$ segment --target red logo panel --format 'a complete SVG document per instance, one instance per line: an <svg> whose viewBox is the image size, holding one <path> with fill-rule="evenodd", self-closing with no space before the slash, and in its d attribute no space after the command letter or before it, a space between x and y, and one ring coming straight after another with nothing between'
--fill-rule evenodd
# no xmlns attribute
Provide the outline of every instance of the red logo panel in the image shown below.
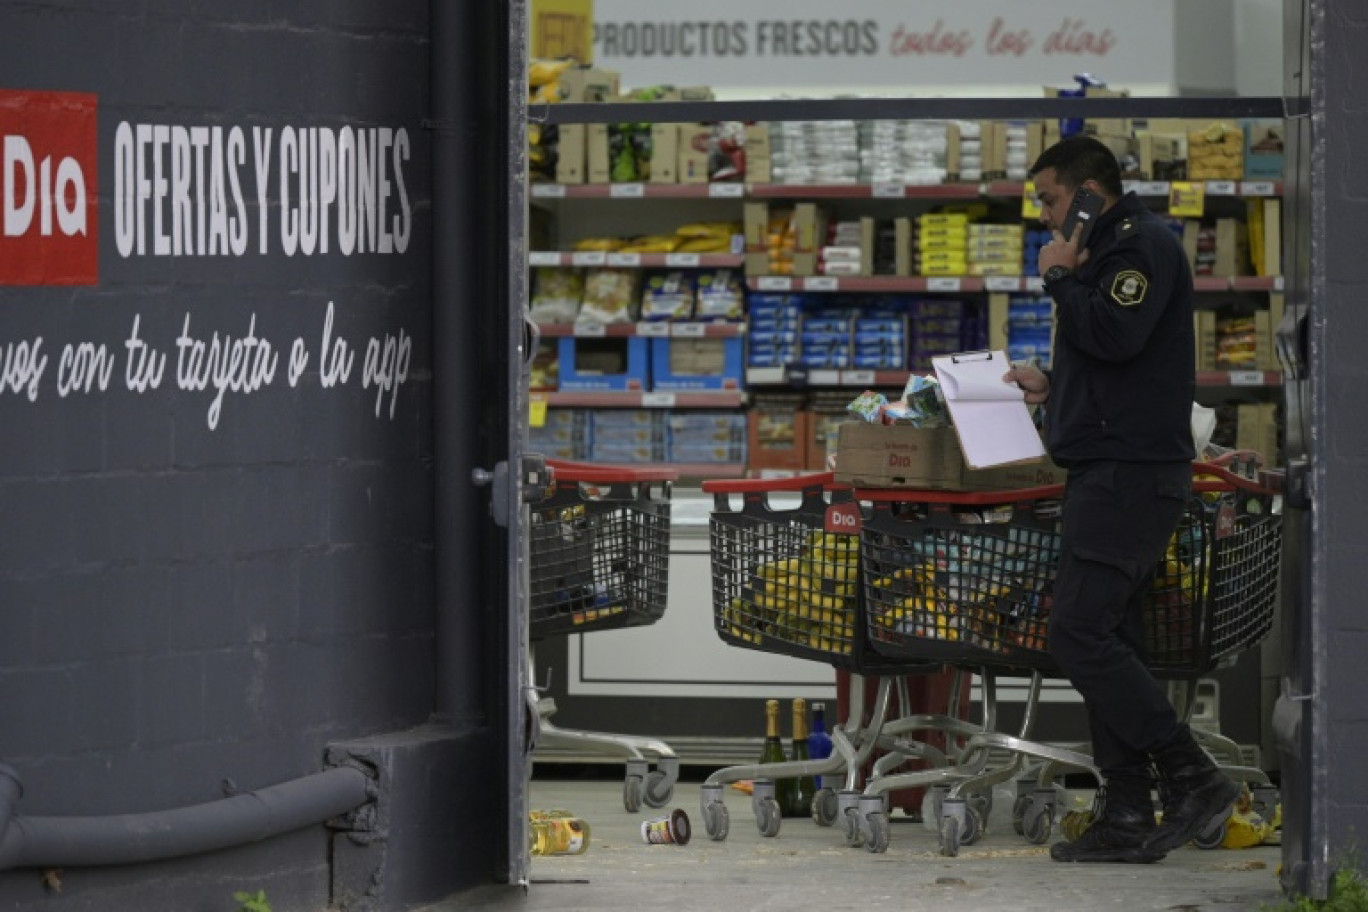
<svg viewBox="0 0 1368 912"><path fill-rule="evenodd" d="M0 89L0 285L95 285L98 280L97 138L97 98L94 94Z"/></svg>

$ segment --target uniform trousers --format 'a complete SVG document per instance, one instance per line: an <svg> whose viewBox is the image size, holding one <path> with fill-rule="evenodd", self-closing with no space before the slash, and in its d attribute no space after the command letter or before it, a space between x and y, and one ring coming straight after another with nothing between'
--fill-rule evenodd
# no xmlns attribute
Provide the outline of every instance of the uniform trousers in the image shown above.
<svg viewBox="0 0 1368 912"><path fill-rule="evenodd" d="M1179 737L1181 726L1165 689L1146 668L1142 611L1145 594L1186 505L1191 486L1191 464L1094 461L1070 466L1063 512L1061 550L1049 627L1049 650L1075 689L1083 696L1088 715L1095 763L1106 780L1149 778L1150 753Z"/></svg>

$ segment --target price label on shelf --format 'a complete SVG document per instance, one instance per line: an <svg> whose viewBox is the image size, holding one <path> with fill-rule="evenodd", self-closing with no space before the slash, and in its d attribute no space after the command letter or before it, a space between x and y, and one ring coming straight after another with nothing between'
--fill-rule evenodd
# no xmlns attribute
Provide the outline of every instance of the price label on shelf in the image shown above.
<svg viewBox="0 0 1368 912"><path fill-rule="evenodd" d="M759 291L792 291L792 279L784 276L762 276L757 279L756 286Z"/></svg>
<svg viewBox="0 0 1368 912"><path fill-rule="evenodd" d="M1260 371L1230 371L1228 375L1230 386L1260 386L1264 385L1264 374Z"/></svg>
<svg viewBox="0 0 1368 912"><path fill-rule="evenodd" d="M595 322L576 322L574 325L574 335L577 337L604 337L606 334L606 328L604 324Z"/></svg>
<svg viewBox="0 0 1368 912"><path fill-rule="evenodd" d="M1242 183L1241 188L1241 194L1244 196L1270 196L1274 195L1275 187L1273 182L1269 181L1247 181Z"/></svg>
<svg viewBox="0 0 1368 912"><path fill-rule="evenodd" d="M677 398L675 393L669 392L653 392L649 393L643 393L641 397L641 406L646 407L669 408L676 405Z"/></svg>
<svg viewBox="0 0 1368 912"><path fill-rule="evenodd" d="M552 266L559 266L562 259L560 252L548 251L534 251L528 253L528 261L530 266L537 266L541 267Z"/></svg>
<svg viewBox="0 0 1368 912"><path fill-rule="evenodd" d="M906 187L903 183L885 182L880 182L872 184L871 191L871 196L875 198L906 198Z"/></svg>
<svg viewBox="0 0 1368 912"><path fill-rule="evenodd" d="M1205 185L1201 182L1175 181L1170 183L1168 213L1173 216L1181 216L1199 218L1204 215Z"/></svg>
<svg viewBox="0 0 1368 912"><path fill-rule="evenodd" d="M609 266L634 268L641 266L641 255L637 253L608 253L606 259L606 264Z"/></svg>
<svg viewBox="0 0 1368 912"><path fill-rule="evenodd" d="M926 287L928 291L937 292L957 292L961 290L962 286L961 278L955 277L932 277L927 279Z"/></svg>
<svg viewBox="0 0 1368 912"><path fill-rule="evenodd" d="M1041 214L1041 206L1037 196L1037 192L1033 181L1029 180L1023 183L1022 200L1022 208L1021 212L1023 219L1038 220Z"/></svg>
<svg viewBox="0 0 1368 912"><path fill-rule="evenodd" d="M1273 290L1280 292L1284 291L1284 276L1275 276L1273 282Z"/></svg>
<svg viewBox="0 0 1368 912"><path fill-rule="evenodd" d="M531 195L535 198L564 198L566 195L566 187L562 184L531 184Z"/></svg>
<svg viewBox="0 0 1368 912"><path fill-rule="evenodd" d="M671 324L670 329L671 335L675 337L690 338L700 338L705 336L706 328L706 324L693 322L694 323L681 323Z"/></svg>
<svg viewBox="0 0 1368 912"><path fill-rule="evenodd" d="M842 377L842 385L867 387L875 385L875 373L872 371L844 371Z"/></svg>
<svg viewBox="0 0 1368 912"><path fill-rule="evenodd" d="M576 266L603 266L606 262L606 252L602 251L580 251L571 254L571 265Z"/></svg>
<svg viewBox="0 0 1368 912"><path fill-rule="evenodd" d="M985 289L990 292L1014 292L1020 290L1021 286L1021 279L1017 277L1003 276L989 276L984 278Z"/></svg>
<svg viewBox="0 0 1368 912"><path fill-rule="evenodd" d="M1023 279L1024 290L1026 291L1039 293L1044 291L1044 285L1043 278L1038 276L1032 276Z"/></svg>
<svg viewBox="0 0 1368 912"><path fill-rule="evenodd" d="M839 278L828 276L822 277L810 277L803 280L803 290L818 292L835 292L839 290Z"/></svg>
<svg viewBox="0 0 1368 912"><path fill-rule="evenodd" d="M699 253L670 253L665 255L665 265L668 267L698 267L701 262Z"/></svg>
<svg viewBox="0 0 1368 912"><path fill-rule="evenodd" d="M529 397L529 427L538 428L545 426L548 403L547 398L544 394L532 393Z"/></svg>
<svg viewBox="0 0 1368 912"><path fill-rule="evenodd" d="M740 183L710 183L708 189L708 195L712 198L741 198L744 194L744 185Z"/></svg>
<svg viewBox="0 0 1368 912"><path fill-rule="evenodd" d="M1208 181L1206 184L1206 194L1210 196L1231 196L1236 195L1237 189L1237 184L1233 181Z"/></svg>
<svg viewBox="0 0 1368 912"><path fill-rule="evenodd" d="M638 336L645 337L667 337L670 333L670 324L663 322L659 322L641 321L636 324L636 332Z"/></svg>
<svg viewBox="0 0 1368 912"><path fill-rule="evenodd" d="M609 194L611 198L640 198L645 195L644 184L635 182L633 183L618 183L610 184Z"/></svg>
<svg viewBox="0 0 1368 912"><path fill-rule="evenodd" d="M1170 187L1169 182L1163 181L1138 181L1131 183L1130 188L1139 196L1148 196L1165 197L1170 194Z"/></svg>

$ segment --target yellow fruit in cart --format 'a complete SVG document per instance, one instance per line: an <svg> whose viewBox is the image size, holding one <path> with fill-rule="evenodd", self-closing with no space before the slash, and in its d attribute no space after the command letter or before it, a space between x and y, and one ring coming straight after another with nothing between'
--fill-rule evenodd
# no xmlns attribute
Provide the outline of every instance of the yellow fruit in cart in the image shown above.
<svg viewBox="0 0 1368 912"><path fill-rule="evenodd" d="M775 578L801 572L801 562L797 557L758 565L756 571L759 576L766 578Z"/></svg>

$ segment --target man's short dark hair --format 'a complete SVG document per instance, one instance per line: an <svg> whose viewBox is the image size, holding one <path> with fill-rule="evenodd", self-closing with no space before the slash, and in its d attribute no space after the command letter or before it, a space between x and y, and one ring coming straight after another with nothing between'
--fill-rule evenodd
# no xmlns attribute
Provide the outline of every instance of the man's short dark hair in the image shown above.
<svg viewBox="0 0 1368 912"><path fill-rule="evenodd" d="M1119 164L1114 154L1106 145L1092 137L1079 135L1064 139L1044 151L1035 162L1028 174L1032 177L1045 169L1054 168L1057 182L1069 190L1075 189L1089 179L1095 180L1107 196L1117 198L1124 194Z"/></svg>

